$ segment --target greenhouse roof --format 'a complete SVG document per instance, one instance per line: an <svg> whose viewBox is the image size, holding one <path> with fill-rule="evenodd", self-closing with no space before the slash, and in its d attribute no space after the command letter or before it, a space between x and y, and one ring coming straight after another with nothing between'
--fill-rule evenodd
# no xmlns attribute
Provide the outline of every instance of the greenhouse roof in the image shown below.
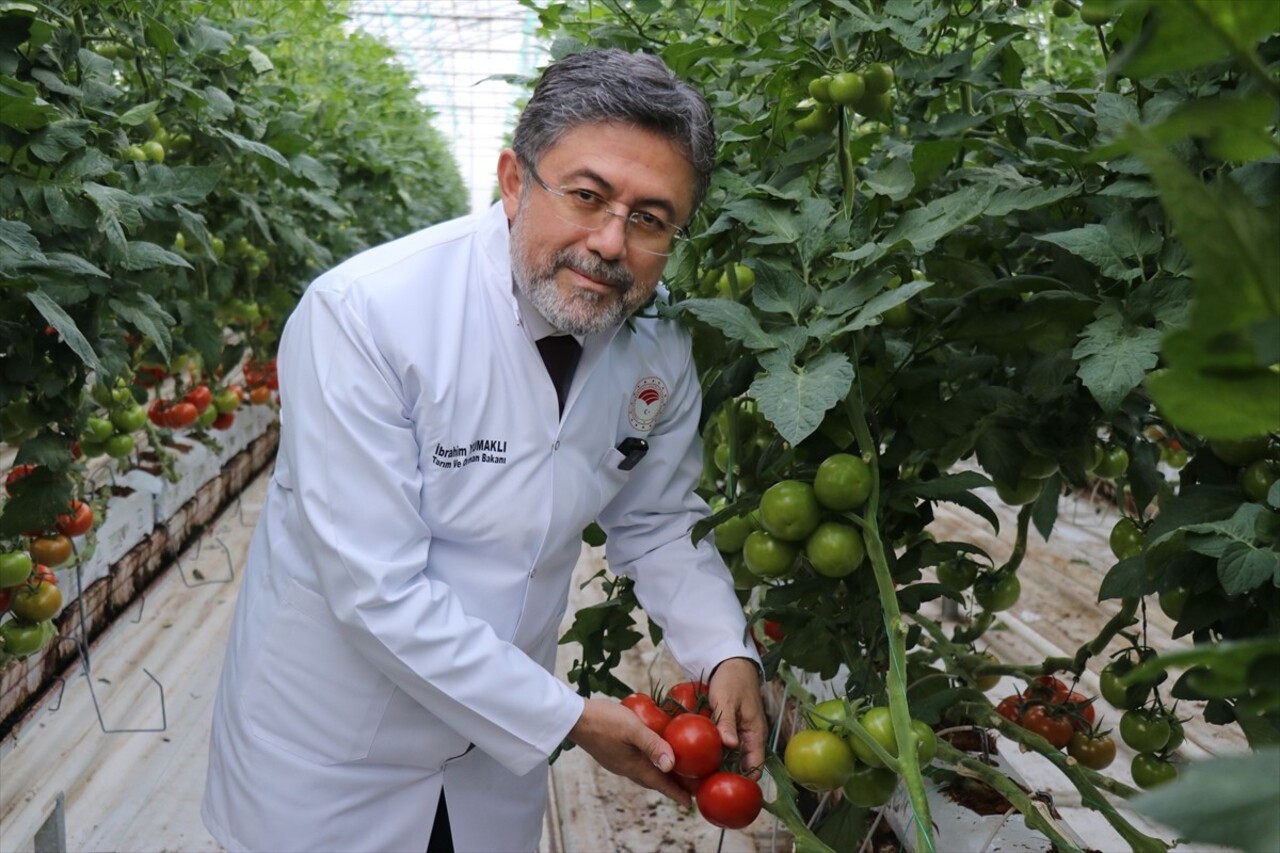
<svg viewBox="0 0 1280 853"><path fill-rule="evenodd" d="M437 112L436 124L450 142L469 195L473 212L487 207L495 195L496 157L516 118L516 101L523 90L496 75L531 75L547 56L546 48L536 34L537 16L515 0L352 0L350 8L353 26L383 38L398 51L422 88L422 99Z"/></svg>

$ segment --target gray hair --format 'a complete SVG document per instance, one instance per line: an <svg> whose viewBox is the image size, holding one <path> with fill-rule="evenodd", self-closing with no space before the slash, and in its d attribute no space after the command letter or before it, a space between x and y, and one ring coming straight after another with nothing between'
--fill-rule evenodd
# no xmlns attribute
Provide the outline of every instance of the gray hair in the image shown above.
<svg viewBox="0 0 1280 853"><path fill-rule="evenodd" d="M550 64L544 72L518 122L512 146L519 158L535 166L542 155L565 133L583 124L623 121L667 137L695 168L693 207L696 211L707 191L716 156L715 132L710 107L702 94L672 72L659 57L613 49L601 49L572 54Z"/></svg>

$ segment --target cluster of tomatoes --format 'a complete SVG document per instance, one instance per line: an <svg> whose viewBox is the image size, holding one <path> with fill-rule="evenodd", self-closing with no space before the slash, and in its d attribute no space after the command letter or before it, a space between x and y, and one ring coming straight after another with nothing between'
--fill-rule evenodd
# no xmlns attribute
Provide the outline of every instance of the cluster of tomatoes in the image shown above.
<svg viewBox="0 0 1280 853"><path fill-rule="evenodd" d="M242 367L245 381L249 388L249 400L252 405L264 405L270 402L273 392L277 391L279 386L276 364L276 359L273 357L265 361L257 361L247 357Z"/></svg>
<svg viewBox="0 0 1280 853"><path fill-rule="evenodd" d="M148 408L148 416L152 423L158 427L172 429L185 429L189 428L226 430L234 423L236 411L242 403L243 393L239 386L231 385L214 392L204 383L190 389L179 400L157 397Z"/></svg>
<svg viewBox="0 0 1280 853"><path fill-rule="evenodd" d="M646 726L660 736L671 746L675 761L672 771L678 782L694 796L700 814L712 825L727 829L741 829L752 823L763 808L763 795L758 783L748 776L724 769L725 755L720 734L711 717L707 683L687 681L675 685L660 702L648 694L634 693L621 700L623 705L633 711Z"/></svg>
<svg viewBox="0 0 1280 853"><path fill-rule="evenodd" d="M890 799L898 785L898 774L881 756L879 752L852 731L850 721L854 719L870 738L893 760L898 756L897 735L888 706L873 706L856 713L843 698L832 698L816 704L806 712L810 727L793 733L784 751L784 762L789 775L796 784L817 793L826 793L839 789L845 798L858 807L871 808L882 806ZM916 738L916 757L921 766L927 765L937 753L937 738L931 727L919 720L911 720L911 729Z"/></svg>
<svg viewBox="0 0 1280 853"><path fill-rule="evenodd" d="M893 67L884 63L870 63L858 71L845 70L832 74L824 74L810 81L808 91L814 103L812 110L794 123L796 128L807 135L815 135L833 130L837 120L837 110L841 107L848 107L858 114L869 118L885 121L891 116L893 103L891 93L895 78Z"/></svg>
<svg viewBox="0 0 1280 853"><path fill-rule="evenodd" d="M755 578L783 579L794 573L803 554L807 563L817 574L832 578L842 577L853 572L865 561L866 549L859 529L839 514L859 509L869 497L872 480L869 465L861 458L847 452L829 455L819 466L812 483L794 479L778 481L763 492L757 511L725 520L714 529L716 547L726 555L741 552L744 568Z"/></svg>
<svg viewBox="0 0 1280 853"><path fill-rule="evenodd" d="M1081 764L1095 770L1105 769L1115 760L1116 746L1112 736L1098 729L1094 699L1072 690L1065 682L1053 676L1039 676L1020 694L1011 694L998 703L996 710L1005 719L1042 737L1057 749L1067 749L1069 755Z"/></svg>
<svg viewBox="0 0 1280 853"><path fill-rule="evenodd" d="M94 512L87 502L76 500L71 502L67 513L59 514L50 530L30 533L27 548L0 549L0 618L9 613L12 617L0 623L0 652L17 657L24 657L39 651L57 633L51 622L61 608L63 601L53 568L66 563L75 552L71 538L88 532L94 524ZM5 481L6 492L12 495L15 484L35 470L34 465L19 465L10 470Z"/></svg>

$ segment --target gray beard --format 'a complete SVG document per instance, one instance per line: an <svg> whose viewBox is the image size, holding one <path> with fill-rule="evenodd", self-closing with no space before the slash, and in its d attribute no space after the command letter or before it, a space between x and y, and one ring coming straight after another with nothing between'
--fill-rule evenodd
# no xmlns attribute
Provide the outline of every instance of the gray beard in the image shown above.
<svg viewBox="0 0 1280 853"><path fill-rule="evenodd" d="M634 294L634 279L622 264L611 264L595 257L585 257L566 249L556 252L544 267L533 268L525 262L524 216L517 216L512 224L511 234L513 278L524 296L546 321L560 331L575 335L584 336L607 330L619 325L640 306L631 304ZM608 295L579 290L566 297L560 293L555 280L556 273L563 268L572 268L618 288L619 298L605 304Z"/></svg>

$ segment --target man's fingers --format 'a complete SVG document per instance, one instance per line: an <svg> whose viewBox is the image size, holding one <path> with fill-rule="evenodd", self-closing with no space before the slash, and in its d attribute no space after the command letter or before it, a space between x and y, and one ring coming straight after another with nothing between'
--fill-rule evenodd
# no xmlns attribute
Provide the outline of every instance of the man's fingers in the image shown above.
<svg viewBox="0 0 1280 853"><path fill-rule="evenodd" d="M737 748L740 742L738 735L739 717L737 707L730 706L722 709L717 723L717 727L720 733L722 742L725 747L731 749Z"/></svg>

